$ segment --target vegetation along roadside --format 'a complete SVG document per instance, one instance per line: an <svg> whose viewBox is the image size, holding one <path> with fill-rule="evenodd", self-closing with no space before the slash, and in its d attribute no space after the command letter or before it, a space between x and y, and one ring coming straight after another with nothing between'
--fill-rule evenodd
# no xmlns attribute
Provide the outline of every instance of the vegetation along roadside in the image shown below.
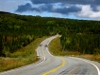
<svg viewBox="0 0 100 75"><path fill-rule="evenodd" d="M0 57L0 72L11 69L19 67L25 65L32 63L33 63L39 60L39 58L38 58L36 53L36 49L40 43L42 41L48 37L41 37L43 38L38 38L32 42L28 45L19 49L15 52L13 53L9 53L9 57Z"/></svg>
<svg viewBox="0 0 100 75"><path fill-rule="evenodd" d="M97 61L100 62L100 55L98 54L81 54L80 52L74 51L67 51L69 50L63 51L63 49L60 42L60 37L59 37L57 38L56 38L50 42L49 47L49 51L50 49L51 54L58 56L72 56L76 57L85 58L91 60Z"/></svg>

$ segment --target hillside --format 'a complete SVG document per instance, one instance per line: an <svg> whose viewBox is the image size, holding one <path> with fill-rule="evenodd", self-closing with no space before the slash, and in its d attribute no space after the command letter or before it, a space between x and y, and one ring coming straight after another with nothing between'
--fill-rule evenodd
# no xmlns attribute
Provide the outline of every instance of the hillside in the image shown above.
<svg viewBox="0 0 100 75"><path fill-rule="evenodd" d="M65 51L71 51L80 52L82 54L100 54L100 22L98 21L75 20L70 19L56 18L45 17L35 16L31 16L19 15L6 12L0 12L0 45L0 56L7 56L6 53L7 52L8 52L12 53L17 51L17 49L18 49L25 46L37 38L39 38L45 36L49 36L57 34L57 33L62 35L61 39L60 37L60 42L62 46L62 50Z"/></svg>

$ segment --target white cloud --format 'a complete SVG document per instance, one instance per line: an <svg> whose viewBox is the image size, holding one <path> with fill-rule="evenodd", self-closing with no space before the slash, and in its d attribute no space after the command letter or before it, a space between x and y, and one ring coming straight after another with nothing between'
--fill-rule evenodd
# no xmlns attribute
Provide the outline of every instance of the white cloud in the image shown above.
<svg viewBox="0 0 100 75"><path fill-rule="evenodd" d="M100 20L100 8L99 7L97 8L99 11L93 11L91 7L89 6L91 5L76 5L81 8L83 9L79 12L77 13L76 13L78 17L80 17L91 18L94 19L92 18L96 19L99 19Z"/></svg>

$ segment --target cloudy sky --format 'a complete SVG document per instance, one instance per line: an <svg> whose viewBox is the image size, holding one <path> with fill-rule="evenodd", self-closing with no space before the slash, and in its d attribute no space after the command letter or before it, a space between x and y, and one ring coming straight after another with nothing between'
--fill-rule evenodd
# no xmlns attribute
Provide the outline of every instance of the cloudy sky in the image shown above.
<svg viewBox="0 0 100 75"><path fill-rule="evenodd" d="M5 11L19 14L24 15L31 15L35 16L37 15L51 17L69 18L78 19L93 20L100 20L100 0L0 0L0 11Z"/></svg>

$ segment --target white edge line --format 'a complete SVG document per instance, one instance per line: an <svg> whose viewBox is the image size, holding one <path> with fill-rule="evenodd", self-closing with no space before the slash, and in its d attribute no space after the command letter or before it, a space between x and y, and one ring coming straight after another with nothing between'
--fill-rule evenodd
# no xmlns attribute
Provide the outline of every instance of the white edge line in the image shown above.
<svg viewBox="0 0 100 75"><path fill-rule="evenodd" d="M78 58L72 57L73 58L78 59L90 64L95 67L98 73L98 75L100 75L100 71L98 67L94 64L89 62L86 60Z"/></svg>
<svg viewBox="0 0 100 75"><path fill-rule="evenodd" d="M37 56L39 56L39 46L36 50L37 52Z"/></svg>
<svg viewBox="0 0 100 75"><path fill-rule="evenodd" d="M39 63L34 66L36 66L42 64L46 59L43 55L43 61L42 61Z"/></svg>
<svg viewBox="0 0 100 75"><path fill-rule="evenodd" d="M92 65L97 69L98 75L100 75L100 71L98 67L96 65L85 60L82 60Z"/></svg>
<svg viewBox="0 0 100 75"><path fill-rule="evenodd" d="M59 36L54 37L56 36L50 38L53 38L49 41L48 41L47 45L49 45L50 42L57 37ZM49 51L48 47L46 47L47 52L53 57L54 57Z"/></svg>
<svg viewBox="0 0 100 75"><path fill-rule="evenodd" d="M36 66L42 63L46 60L46 57L44 56L40 56L43 57L43 61L42 61L39 63L34 66ZM39 54L39 46L37 49L37 56L40 57Z"/></svg>
<svg viewBox="0 0 100 75"><path fill-rule="evenodd" d="M51 54L52 58L53 56L48 50L48 48L46 48L46 49L50 56Z"/></svg>

